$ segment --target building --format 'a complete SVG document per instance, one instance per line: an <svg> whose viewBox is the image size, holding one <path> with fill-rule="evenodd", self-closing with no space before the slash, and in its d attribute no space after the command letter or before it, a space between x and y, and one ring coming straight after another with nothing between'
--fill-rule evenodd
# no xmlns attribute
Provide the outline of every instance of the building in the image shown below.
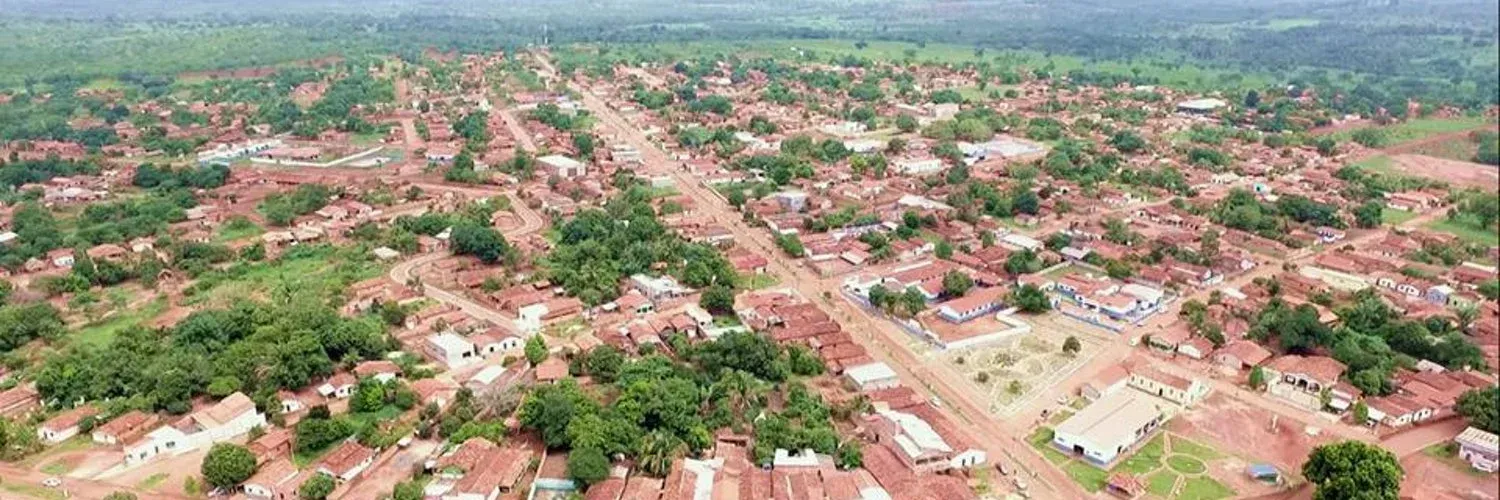
<svg viewBox="0 0 1500 500"><path fill-rule="evenodd" d="M304 481L310 476L299 471L289 459L279 459L261 466L254 475L245 481L242 485L244 493L251 498L263 500L296 500L300 498L297 490Z"/></svg>
<svg viewBox="0 0 1500 500"><path fill-rule="evenodd" d="M897 387L902 385L896 372L883 362L874 362L872 363L846 368L843 375L856 390L863 392L883 390Z"/></svg>
<svg viewBox="0 0 1500 500"><path fill-rule="evenodd" d="M1286 355L1272 360L1262 366L1266 374L1267 391L1271 394L1299 405L1311 410L1319 410L1323 407L1321 393L1325 388L1331 391L1346 368L1344 364L1332 358L1321 356Z"/></svg>
<svg viewBox="0 0 1500 500"><path fill-rule="evenodd" d="M437 481L429 488L429 492L439 495L442 500L490 500L512 493L529 466L533 453L524 449L497 446L481 438L475 438L466 441L452 452L437 459L435 465Z"/></svg>
<svg viewBox="0 0 1500 500"><path fill-rule="evenodd" d="M1472 427L1468 427L1456 437L1455 441L1459 447L1459 456L1477 470L1494 473L1500 463L1500 436Z"/></svg>
<svg viewBox="0 0 1500 500"><path fill-rule="evenodd" d="M630 286L639 291L652 301L684 295L692 291L682 286L671 276L654 277L642 274L635 274L630 277Z"/></svg>
<svg viewBox="0 0 1500 500"><path fill-rule="evenodd" d="M345 441L323 458L317 468L317 472L333 477L338 482L346 482L354 479L372 464L377 454L377 450L361 445L357 440L350 439Z"/></svg>
<svg viewBox="0 0 1500 500"><path fill-rule="evenodd" d="M1124 366L1114 365L1103 370L1093 379L1083 385L1080 389L1081 395L1089 401L1096 401L1104 397L1115 393L1129 385L1130 373Z"/></svg>
<svg viewBox="0 0 1500 500"><path fill-rule="evenodd" d="M537 162L547 167L548 173L556 175L560 177L567 178L582 177L586 175L586 165L583 163L568 157L560 155L547 155L536 159Z"/></svg>
<svg viewBox="0 0 1500 500"><path fill-rule="evenodd" d="M982 316L990 312L1003 307L1004 289L1000 287L987 288L971 290L967 295L944 303L938 308L938 315L944 319L954 323L963 323Z"/></svg>
<svg viewBox="0 0 1500 500"><path fill-rule="evenodd" d="M1195 379L1188 379L1164 372L1148 366L1139 366L1131 369L1128 381L1129 386L1141 391L1167 400L1185 407L1190 406L1203 398L1209 391L1209 387Z"/></svg>
<svg viewBox="0 0 1500 500"><path fill-rule="evenodd" d="M451 332L444 332L429 336L425 339L424 350L435 360L442 363L451 369L466 366L480 359L475 353L475 348L473 344L461 336Z"/></svg>
<svg viewBox="0 0 1500 500"><path fill-rule="evenodd" d="M1167 416L1156 402L1147 396L1129 391L1120 391L1102 398L1075 414L1056 428L1052 442L1055 447L1063 451L1081 456L1093 465L1106 466L1142 441L1166 420Z"/></svg>
<svg viewBox="0 0 1500 500"><path fill-rule="evenodd" d="M1208 98L1196 99L1182 102L1177 105L1177 110L1182 113L1203 115L1211 113L1228 105L1225 101L1218 99Z"/></svg>
<svg viewBox="0 0 1500 500"><path fill-rule="evenodd" d="M1214 352L1213 357L1214 361L1227 368L1238 370L1258 366L1271 357L1271 352L1254 342L1246 340L1236 340L1230 342L1223 347Z"/></svg>
<svg viewBox="0 0 1500 500"><path fill-rule="evenodd" d="M876 415L871 417L871 424L878 444L882 444L894 451L896 456L911 469L928 472L938 472L953 469L965 469L984 464L987 460L986 452L977 448L964 446L958 443L950 443L927 419L912 413L890 410L877 410Z"/></svg>
<svg viewBox="0 0 1500 500"><path fill-rule="evenodd" d="M38 438L49 444L57 444L79 434L79 424L85 419L90 418L97 414L98 410L90 406L81 406L62 413L42 423L37 429Z"/></svg>
<svg viewBox="0 0 1500 500"><path fill-rule="evenodd" d="M355 377L345 372L341 372L334 375L317 387L317 392L325 398L334 399L345 399L353 395L357 382Z"/></svg>
<svg viewBox="0 0 1500 500"><path fill-rule="evenodd" d="M140 436L157 423L159 419L155 414L149 414L137 410L126 413L94 428L91 437L95 443L106 445L116 445Z"/></svg>
<svg viewBox="0 0 1500 500"><path fill-rule="evenodd" d="M182 454L248 433L252 429L266 424L266 417L258 411L252 401L242 393L236 392L211 406L193 413L171 424L157 429L132 442L124 443L123 450L127 464L139 463L162 453Z"/></svg>

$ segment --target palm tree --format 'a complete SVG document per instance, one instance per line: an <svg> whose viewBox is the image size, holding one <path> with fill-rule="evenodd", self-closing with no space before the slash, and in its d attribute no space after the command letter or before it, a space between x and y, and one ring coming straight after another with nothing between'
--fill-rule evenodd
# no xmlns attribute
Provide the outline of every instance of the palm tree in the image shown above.
<svg viewBox="0 0 1500 500"><path fill-rule="evenodd" d="M680 453L684 445L680 439L668 432L657 430L648 434L640 441L637 453L637 466L646 474L657 477L664 477L671 470L671 465Z"/></svg>

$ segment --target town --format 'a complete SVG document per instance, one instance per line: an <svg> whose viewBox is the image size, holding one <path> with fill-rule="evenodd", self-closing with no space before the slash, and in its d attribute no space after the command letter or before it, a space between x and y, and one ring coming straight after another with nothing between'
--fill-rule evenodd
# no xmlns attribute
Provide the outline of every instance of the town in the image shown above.
<svg viewBox="0 0 1500 500"><path fill-rule="evenodd" d="M744 499L1185 498L1344 498L1374 489L1404 498L1496 498L1500 449L1500 177L1496 176L1497 111L1418 102L1361 111L1311 85L1206 93L1022 66L867 58L852 43L843 56L801 48L765 55L685 57L629 64L592 45L319 60L272 69L95 87L59 80L0 95L1 116L40 116L29 137L0 143L0 264L5 281L0 322L0 497L331 499ZM1428 155L1411 141L1477 148L1475 161ZM1434 123L1457 128L1415 139L1399 138Z"/></svg>

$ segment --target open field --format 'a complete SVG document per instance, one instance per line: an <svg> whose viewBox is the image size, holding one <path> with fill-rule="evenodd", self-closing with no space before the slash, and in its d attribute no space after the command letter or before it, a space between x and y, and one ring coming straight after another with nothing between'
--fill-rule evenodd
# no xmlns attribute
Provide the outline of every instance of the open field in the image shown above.
<svg viewBox="0 0 1500 500"><path fill-rule="evenodd" d="M1470 162L1420 155L1402 154L1391 157L1393 170L1402 174L1426 178L1462 186L1470 186L1488 189L1493 189L1500 181L1500 170L1493 166Z"/></svg>
<svg viewBox="0 0 1500 500"><path fill-rule="evenodd" d="M1050 442L1053 430L1041 426L1027 440L1055 465L1059 465L1072 479L1085 489L1092 492L1101 491L1111 474L1124 473L1140 478L1146 483L1148 492L1158 498L1169 499L1214 500L1232 497L1239 493L1255 495L1269 493L1275 489L1271 486L1247 481L1243 476L1244 461L1179 435L1168 432L1160 432L1125 458L1117 460L1110 469L1104 469L1069 456L1053 448Z"/></svg>
<svg viewBox="0 0 1500 500"><path fill-rule="evenodd" d="M1432 222L1427 225L1428 229L1452 234L1465 241L1492 246L1500 244L1500 234L1492 229L1487 230L1474 223L1463 220L1455 220L1444 218Z"/></svg>
<svg viewBox="0 0 1500 500"><path fill-rule="evenodd" d="M1398 147L1403 143L1418 141L1439 135L1466 131L1481 128L1494 123L1493 119L1481 116L1461 116L1452 118L1417 118L1381 127L1374 127L1386 131L1386 147ZM1345 129L1334 133L1333 137L1341 141L1346 141L1350 139L1356 129Z"/></svg>

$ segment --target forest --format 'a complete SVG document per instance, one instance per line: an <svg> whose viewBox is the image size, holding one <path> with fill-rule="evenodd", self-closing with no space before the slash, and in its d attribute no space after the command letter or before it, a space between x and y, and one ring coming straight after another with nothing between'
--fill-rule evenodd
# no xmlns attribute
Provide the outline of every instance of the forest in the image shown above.
<svg viewBox="0 0 1500 500"><path fill-rule="evenodd" d="M943 43L975 51L975 60L1004 51L1023 51L1095 61L1147 62L1170 74L1189 64L1220 69L1233 78L1269 78L1275 81L1353 90L1363 83L1371 90L1473 105L1497 102L1498 76L1496 0L1443 0L1431 2L1336 2L1305 0L1253 6L1219 0L1034 3L1018 0L970 0L933 4L916 0L686 2L624 0L602 4L580 0L462 3L449 1L371 6L342 0L295 2L280 0L232 6L222 0L193 0L162 9L153 0L127 0L118 2L17 0L10 3L0 22L9 35L0 41L0 87L64 76L90 79L272 65L322 57L394 53L413 60L424 50L507 50L535 43L603 42L641 44L717 41L790 40L879 40L914 44Z"/></svg>

